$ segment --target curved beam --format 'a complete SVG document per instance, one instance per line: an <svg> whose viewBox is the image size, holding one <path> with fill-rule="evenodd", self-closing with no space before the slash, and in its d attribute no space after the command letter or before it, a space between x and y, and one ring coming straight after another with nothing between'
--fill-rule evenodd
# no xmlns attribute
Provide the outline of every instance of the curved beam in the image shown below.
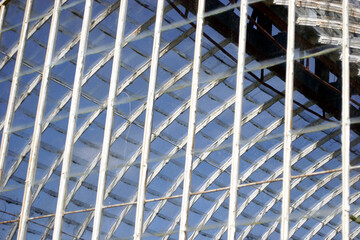
<svg viewBox="0 0 360 240"><path fill-rule="evenodd" d="M72 93L71 91L66 95L65 95L58 105L44 122L43 125L42 132L44 132L49 125L51 121L53 121L58 113L61 111L72 97ZM82 81L82 86L103 66L113 57L113 51L110 51L107 55L100 60L84 77ZM3 185L2 188L6 187L6 184L22 161L30 150L31 140L25 147L20 155L18 159L9 170ZM106 105L106 101L100 108L95 111L83 125L79 129L75 137L75 141L77 141L83 133L103 110ZM36 197L40 192L42 188L55 170L60 164L61 156L54 161L54 162L45 176L34 194L32 198L32 203L36 198ZM117 2L110 6L97 17L92 24L91 29L95 28L106 16L114 11L117 4L120 4ZM142 29L146 29L147 26L151 25L153 18L151 18L128 35L126 39L128 41L123 45L126 46L128 42L142 32ZM59 60L78 43L79 39L79 34L77 37L66 46L65 46L56 58L55 62ZM142 72L140 71L131 76L126 82L128 82L126 86L138 76L138 74ZM123 86L118 88L118 95L124 88ZM40 75L33 81L35 82L39 79L41 79ZM44 234L47 235L48 229L47 229ZM37 83L33 85L35 87ZM22 103L20 101L19 105Z"/></svg>
<svg viewBox="0 0 360 240"><path fill-rule="evenodd" d="M52 15L53 11L53 8L52 8L48 10L48 11L42 18L37 21L31 29L30 28L26 35L26 40L27 40L39 29L49 20ZM14 57L15 54L18 50L20 46L19 47L19 43L14 45L7 55L6 54L2 60L1 58L0 65L0 70L4 67L9 60ZM61 5L65 4L68 0L63 0L61 4ZM0 126L0 130L2 129L3 125L2 123Z"/></svg>
<svg viewBox="0 0 360 240"><path fill-rule="evenodd" d="M279 144L273 147L271 151L266 155L262 158L254 165L242 176L241 175L240 182L241 182L245 181L251 174L261 167L263 163L264 163L269 159L275 156L275 154L276 154L283 149L283 143L279 143ZM251 195L248 200L240 206L237 210L237 218L241 213L252 200L253 199L269 184L264 184ZM272 124L269 128L264 130L264 133L268 134L282 124L283 124L284 118L285 117L283 117L272 123ZM227 226L223 226L220 230L216 236L216 238L221 238L227 229ZM294 115L296 115L300 113L304 110L303 108L299 107L294 111ZM259 135L258 139L255 138L251 141L255 143L265 136ZM308 102L305 106L309 106L312 103ZM276 177L272 176L267 179L273 179ZM202 222L201 224L202 226L206 224L206 222ZM214 213L216 210L215 208ZM266 205L269 206L269 204Z"/></svg>
<svg viewBox="0 0 360 240"><path fill-rule="evenodd" d="M340 155L341 150L340 149L336 151L329 154L320 160L311 168L307 170L305 174L311 173L318 169L326 163L327 161ZM265 239L275 230L277 225L278 225L278 222L275 222L271 228L269 229L267 233L263 235L263 239ZM300 181L300 179L298 179L292 183L292 188L296 186ZM353 144L357 144L360 142L360 138L358 138L351 143ZM279 200L279 193L276 198L277 199ZM317 190L316 188L315 192ZM297 204L299 204L298 202Z"/></svg>
<svg viewBox="0 0 360 240"><path fill-rule="evenodd" d="M6 185L8 181L20 164L21 162L26 156L30 150L31 139L24 148L21 153L18 159L10 168L3 182L0 186L0 193ZM67 95L63 97L59 104L54 109L49 116L43 123L42 132L44 132L50 123L55 117L65 106L72 97L72 91L69 91ZM21 104L25 99L37 85L41 79L41 75L38 75L32 82L17 101L15 107L15 111ZM54 62L57 62L61 59L79 42L80 38L80 32L75 38L64 47L56 57L54 57ZM113 51L107 55L108 57L104 57L102 61L95 67L85 76L82 81L82 86L86 83L95 72L95 70L97 71L108 61L112 58ZM90 31L98 25L107 16L106 13L110 14L115 10L114 7L119 3L117 2L110 6L97 17L92 24L90 28Z"/></svg>
<svg viewBox="0 0 360 240"><path fill-rule="evenodd" d="M25 53L25 49L27 41L26 37L28 33L31 13L33 4L33 0L26 1L26 6L24 11L24 15L21 32L19 39L19 50L16 59L13 74L8 104L7 106L6 113L4 121L4 127L2 135L0 150L0 184L3 180L4 171L8 150L10 140L11 132L10 130L13 122L14 112L16 97L20 80L20 74L22 67Z"/></svg>
<svg viewBox="0 0 360 240"><path fill-rule="evenodd" d="M322 202L321 202L316 206L318 210L319 209L324 206L329 202L335 197L342 193L342 188L340 187L333 192L324 198ZM326 224L337 215L340 213L335 209L332 213L328 215L325 219L321 221L318 225L324 225ZM327 239L333 239L336 234L341 231L341 223L337 228L330 232L326 238ZM308 237L312 236L315 236L316 234L319 230L318 226L316 226L313 231L311 231L305 239L311 239ZM350 185L352 185L359 181L360 177L360 175L357 175L350 180ZM332 178L330 179L334 179L336 177L340 176L339 172L332 174ZM354 198L350 198L350 202L354 201L358 198L352 199Z"/></svg>
<svg viewBox="0 0 360 240"><path fill-rule="evenodd" d="M66 201L66 205L69 203L72 197L81 186L81 185L95 167L100 158L100 154L98 154L90 164L68 195ZM147 61L133 74L118 88L116 92L116 96L117 96L138 77L147 70L150 65L150 61ZM111 140L111 144L125 131L130 124L134 122L139 115L143 112L145 108L145 103L130 117L131 118L117 130ZM100 114L104 110L106 106L107 102L104 102L99 109L97 109L83 125L78 131L76 135L75 142L80 138L82 134ZM161 50L160 55L161 56L177 45L180 41L182 39L186 37L191 34L191 31L189 30L182 35L176 40L168 44ZM143 26L150 23L153 19L152 17L149 21L135 30L130 34L131 38L135 37L133 33L138 34L142 32L141 29L147 29ZM105 58L109 60L112 57L107 57L111 54L113 54L112 50ZM101 61L101 65L103 65L108 61ZM59 163L51 169L55 170ZM118 114L118 113L115 109L115 113ZM48 233L44 234L45 237ZM129 39L129 35L128 37L125 39ZM58 160L62 159L60 157ZM169 9L165 9L168 11Z"/></svg>
<svg viewBox="0 0 360 240"><path fill-rule="evenodd" d="M329 216L328 216L316 225L312 230L304 239L308 240L310 239L317 234L318 230L319 232L322 226L327 224L334 216L338 214L338 212L335 214L329 214ZM326 239L332 239L337 233L341 231L341 225L338 226L338 227L328 234L328 235ZM351 197L350 198L350 203L352 203L360 198L359 194L356 194ZM352 236L351 239L357 235L356 233L360 232L360 226L352 233L349 235ZM355 180L351 180L351 183L354 184L357 182ZM359 178L359 174L352 179L357 179ZM358 137L357 141L359 139ZM338 176L340 175L335 175Z"/></svg>
<svg viewBox="0 0 360 240"><path fill-rule="evenodd" d="M227 169L230 165L230 159L228 159L222 166L219 170L214 173L213 174L205 184L199 189L204 190L213 183L220 174ZM265 130L261 132L244 146L244 147L241 148L240 154L242 154L250 148L258 141L271 132L272 127L270 127L269 131L265 129ZM244 124L248 121L249 121L259 113L271 106L274 102L270 101L265 104L261 105L257 108L249 115L252 117L246 116L245 115L242 121ZM170 232L174 229L177 224L177 223L179 216L177 216L177 218L169 229L169 233ZM273 127L278 126L282 124L283 119L279 119L272 125ZM191 207L195 202L200 196L201 195L197 195L192 198ZM232 133L232 129L231 129L225 134L229 137ZM277 96L272 99L276 101L276 98L281 96ZM226 140L222 137L220 139ZM168 235L167 237L164 237L164 239L167 239ZM190 236L193 238L196 236ZM246 93L246 91L243 92Z"/></svg>
<svg viewBox="0 0 360 240"><path fill-rule="evenodd" d="M234 98L230 98L223 106L221 106L200 123L197 125L196 133L206 126L208 123L214 119L220 114L228 108L225 106L231 106L234 102ZM186 145L186 139L183 139L168 155L166 161L161 162L158 166L150 176L147 182L149 183L155 178L157 173L163 168L172 157L176 153ZM181 183L183 179L183 174L177 178L177 180L165 195L170 196L176 189ZM111 234L116 230L122 219L126 214L124 209L121 215L111 229L106 239L111 238ZM211 90L214 85L218 84L218 82L213 82L207 86L203 89L199 91L199 99L207 92ZM257 108L247 116L244 117L244 120L250 121L250 119L256 116L262 106ZM154 218L154 213L159 210L155 210L148 218L145 222L145 229L149 226L151 222ZM227 139L231 134L232 130L227 130L229 131L222 136L227 136L226 138L222 137L215 143L218 144ZM250 86L244 91L247 93L255 88L259 84L260 83L256 82ZM179 116L183 112L189 107L189 100L184 107L178 108L179 112ZM192 164L196 167L199 163L199 158ZM161 203L155 208L160 210L159 205L163 206L164 202ZM173 113L172 117L177 118L178 114ZM132 202L136 200L135 196L131 200ZM156 137L158 133L154 132L154 137ZM137 157L137 154L133 157L134 161ZM130 207L125 210L129 212ZM206 153L209 154L211 151ZM221 170L224 171L225 169Z"/></svg>
<svg viewBox="0 0 360 240"><path fill-rule="evenodd" d="M141 153L141 146L135 152L133 156L128 162L121 170L109 185L105 193L105 198L109 195L112 190L120 180L125 173L132 164ZM191 62L179 72L160 88L154 99L159 98L163 94L174 84L182 78L189 72L191 71ZM146 104L145 103L137 109L130 117L127 122L122 125L114 134L112 138L112 142L114 142L127 128L135 119L141 115L145 108ZM154 136L159 136L162 130L172 123L176 118L178 116L188 108L188 104L184 104L164 122L159 129L157 129L153 134L153 141L155 138ZM218 49L215 47L203 55L204 60L215 54ZM86 224L84 224L80 230L77 235L81 236L83 231ZM207 88L206 88L208 92L215 83L210 83ZM92 215L90 214L87 219L84 223L91 221ZM194 30L189 29L186 33L191 34ZM225 40L221 43L225 45L228 43L228 40ZM111 231L107 234L110 235Z"/></svg>

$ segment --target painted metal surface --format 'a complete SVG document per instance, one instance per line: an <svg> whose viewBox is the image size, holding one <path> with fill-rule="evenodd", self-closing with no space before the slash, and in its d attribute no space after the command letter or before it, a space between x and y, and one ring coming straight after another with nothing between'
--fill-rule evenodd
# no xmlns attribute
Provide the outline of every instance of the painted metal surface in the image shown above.
<svg viewBox="0 0 360 240"><path fill-rule="evenodd" d="M358 38L356 1L349 0L349 23L340 3L332 1L300 1L292 2L278 0L271 4L258 1L248 1L247 11L243 11L247 1L208 0L204 1L168 0L158 5L153 1L93 1L91 14L85 12L85 1L34 2L33 10L28 15L28 27L22 23L27 1L9 1L0 2L1 43L0 48L0 131L9 135L3 139L3 173L0 187L1 239L26 238L84 239L145 238L219 239L274 238L325 239L355 237L360 231L360 227L349 219L349 214L358 216L359 143L358 108L359 80L357 76ZM18 78L16 94L10 94L16 70ZM7 109L14 116L9 126L6 121ZM288 86L294 73L294 88ZM286 50L293 52L286 62ZM319 71L319 62L327 69ZM26 26L28 33L21 33ZM78 54L83 60L77 62Z"/></svg>

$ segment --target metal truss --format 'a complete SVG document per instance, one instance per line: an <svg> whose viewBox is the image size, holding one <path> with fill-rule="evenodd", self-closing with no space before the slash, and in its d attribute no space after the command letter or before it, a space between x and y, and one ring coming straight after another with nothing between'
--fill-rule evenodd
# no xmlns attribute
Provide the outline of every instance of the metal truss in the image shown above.
<svg viewBox="0 0 360 240"><path fill-rule="evenodd" d="M360 232L360 226L350 220L350 215L359 216L359 123L358 30L359 13L356 1L275 1L271 4L260 1L212 0L161 0L157 1L121 0L93 1L58 0L44 3L37 0L3 0L0 4L0 130L2 134L0 158L0 239L144 239L148 238L175 239L332 239L336 238L355 239Z"/></svg>

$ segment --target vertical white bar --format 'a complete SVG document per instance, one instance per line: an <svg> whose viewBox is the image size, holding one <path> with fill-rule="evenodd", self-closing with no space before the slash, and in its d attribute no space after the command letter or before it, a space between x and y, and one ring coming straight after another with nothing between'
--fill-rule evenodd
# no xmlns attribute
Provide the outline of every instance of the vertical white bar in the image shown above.
<svg viewBox="0 0 360 240"><path fill-rule="evenodd" d="M6 14L7 7L6 4L4 4L0 6L0 44L1 42L2 34L3 30L3 26Z"/></svg>
<svg viewBox="0 0 360 240"><path fill-rule="evenodd" d="M69 174L72 157L77 118L81 92L81 83L83 76L86 54L89 30L91 19L93 0L86 0L84 12L83 22L81 31L79 47L74 82L72 98L69 116L67 132L63 157L61 177L60 180L58 198L55 219L53 237L54 240L60 240L61 238L63 220L63 216L65 208L65 200L67 193Z"/></svg>
<svg viewBox="0 0 360 240"><path fill-rule="evenodd" d="M196 116L198 96L198 89L200 73L201 61L201 50L203 34L204 17L205 7L205 0L199 0L198 3L197 20L196 33L194 54L193 69L192 79L191 94L189 116L188 130L186 151L185 160L184 174L183 191L182 198L181 215L179 237L180 240L184 240L187 239L187 229L189 210L190 194L191 188L192 166L194 146L196 125Z"/></svg>
<svg viewBox="0 0 360 240"><path fill-rule="evenodd" d="M343 24L342 31L342 120L341 124L342 130L342 189L342 239L349 239L350 233L349 225L350 197L350 130L350 86L349 81L350 81L349 58L349 4L348 0L342 0L342 16L343 14L342 23Z"/></svg>
<svg viewBox="0 0 360 240"><path fill-rule="evenodd" d="M287 45L286 68L286 79L285 102L285 113L284 136L284 144L283 167L283 187L282 194L283 192L282 205L281 228L281 240L289 239L289 226L290 204L290 199L291 167L291 148L292 126L293 96L294 74L294 57L295 35L295 0L289 0L288 5L288 22Z"/></svg>
<svg viewBox="0 0 360 240"><path fill-rule="evenodd" d="M229 208L228 223L228 239L231 240L235 239L236 233L236 222L237 200L238 182L239 176L240 152L241 130L241 126L243 98L244 73L245 67L246 43L246 34L248 7L248 0L241 0L240 16L239 29L238 62L237 69L237 82L236 87L235 106L234 129L233 134L232 157L232 161L230 191Z"/></svg>
<svg viewBox="0 0 360 240"><path fill-rule="evenodd" d="M16 98L20 78L20 74L22 66L25 49L26 43L26 39L29 26L29 22L33 3L33 0L28 0L25 7L23 23L22 24L22 28L19 40L18 51L15 64L12 81L7 110L4 121L3 133L2 138L0 152L0 185L2 184L5 164L11 132L10 131L12 124L14 115Z"/></svg>
<svg viewBox="0 0 360 240"><path fill-rule="evenodd" d="M93 226L92 239L100 239L101 227L103 204L104 206L104 196L106 185L106 173L107 169L110 150L110 146L113 123L114 113L114 108L116 97L117 84L119 76L121 59L122 45L124 37L128 0L122 0L120 6L118 23L116 39L115 44L113 61L111 77L108 100L107 105L107 111L103 142L99 176L95 209L94 216L94 222Z"/></svg>
<svg viewBox="0 0 360 240"><path fill-rule="evenodd" d="M47 93L54 52L58 28L59 19L61 8L61 0L56 0L54 4L52 19L47 48L42 78L42 82L39 96L39 100L37 110L32 141L26 180L24 191L23 201L21 213L20 218L18 234L18 239L26 239L27 225L27 220L29 216L29 212L31 204L32 191L36 170L39 150L41 137L42 124L46 102Z"/></svg>
<svg viewBox="0 0 360 240"><path fill-rule="evenodd" d="M138 189L136 216L134 234L134 239L138 240L142 239L143 225L144 210L146 190L147 173L148 167L148 163L150 152L151 137L153 116L156 81L158 68L161 34L161 30L163 18L164 10L164 0L158 0L155 24L154 35L154 39L152 53L150 76L148 91L146 115L145 122L143 140L142 153Z"/></svg>

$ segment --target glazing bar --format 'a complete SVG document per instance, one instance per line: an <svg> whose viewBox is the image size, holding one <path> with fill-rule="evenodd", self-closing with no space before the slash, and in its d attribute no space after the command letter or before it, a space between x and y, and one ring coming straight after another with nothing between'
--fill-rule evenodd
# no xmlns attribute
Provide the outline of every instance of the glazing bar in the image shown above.
<svg viewBox="0 0 360 240"><path fill-rule="evenodd" d="M349 239L350 229L349 223L350 201L350 86L349 82L350 78L349 59L349 4L348 0L342 0L342 26L343 24L342 31L342 120L341 122L342 136L341 140L342 144L342 239Z"/></svg>
<svg viewBox="0 0 360 240"><path fill-rule="evenodd" d="M54 6L49 36L42 77L42 80L37 110L35 121L30 154L26 181L24 191L23 201L21 213L20 218L18 234L18 239L26 239L27 225L27 219L28 221L30 207L32 203L32 192L37 165L39 151L41 139L42 128L48 88L51 70L52 66L52 62L55 49L55 44L58 30L59 20L61 9L61 0L57 0L54 2Z"/></svg>
<svg viewBox="0 0 360 240"><path fill-rule="evenodd" d="M286 67L286 79L285 102L285 113L284 136L284 144L283 167L283 177L282 204L281 227L281 239L285 240L289 239L289 226L290 204L290 199L291 167L291 158L292 128L293 95L294 75L294 57L295 35L295 0L289 0L288 5L288 21L287 44Z"/></svg>
<svg viewBox="0 0 360 240"><path fill-rule="evenodd" d="M68 185L70 168L74 143L74 139L76 127L76 122L78 114L78 109L80 100L81 90L81 82L83 77L83 73L85 62L88 38L91 19L93 0L86 0L84 12L83 22L81 31L79 47L77 60L76 69L74 80L73 92L69 116L67 132L65 144L64 155L62 166L62 170L59 187L59 191L55 219L53 237L54 240L60 240L61 238L63 220L63 216L65 205L65 197L66 199Z"/></svg>
<svg viewBox="0 0 360 240"><path fill-rule="evenodd" d="M18 89L19 84L20 76L26 44L26 38L28 30L31 13L33 2L33 0L28 0L26 4L20 37L19 41L18 50L13 75L11 87L7 109L6 114L4 121L3 133L2 138L0 152L0 185L2 184L6 159L11 132L10 131L12 125L15 109L16 97Z"/></svg>
<svg viewBox="0 0 360 240"><path fill-rule="evenodd" d="M190 194L191 188L192 166L194 146L196 125L196 118L198 95L198 89L200 73L201 59L201 51L203 32L204 19L205 5L205 0L199 0L198 5L196 33L194 54L193 69L192 80L191 93L189 114L189 118L186 153L185 160L183 190L182 198L181 215L179 237L180 240L184 240L187 239L187 228L189 211Z"/></svg>
<svg viewBox="0 0 360 240"><path fill-rule="evenodd" d="M0 7L7 4L10 0L4 0L0 2Z"/></svg>
<svg viewBox="0 0 360 240"><path fill-rule="evenodd" d="M153 117L156 81L158 68L160 46L161 34L161 30L163 18L164 10L164 0L159 0L157 6L155 25L154 34L154 40L153 44L151 64L149 84L148 90L146 115L145 120L143 141L141 162L138 187L138 191L136 211L136 216L134 234L134 239L138 240L142 239L143 225L144 210L145 204L146 186L147 176L148 164L150 153L151 138Z"/></svg>
<svg viewBox="0 0 360 240"><path fill-rule="evenodd" d="M237 82L236 87L235 106L234 127L233 136L231 169L230 197L229 202L228 230L228 239L231 240L235 239L236 233L236 219L238 191L240 156L241 126L243 97L244 78L245 66L246 44L246 30L247 24L248 4L248 0L241 0L240 17L239 30L238 60L237 71Z"/></svg>
<svg viewBox="0 0 360 240"><path fill-rule="evenodd" d="M1 5L0 8L0 43L1 43L3 28L3 26L6 14L7 6L5 5Z"/></svg>
<svg viewBox="0 0 360 240"><path fill-rule="evenodd" d="M100 239L102 217L102 213L104 204L104 195L106 187L106 174L108 163L110 150L112 130L113 126L114 114L114 108L116 97L116 93L118 80L121 66L121 62L122 44L124 39L124 35L128 2L127 0L122 0L120 6L118 22L116 39L115 44L113 61L111 77L110 83L109 94L107 102L107 111L103 143L102 148L100 168L99 175L98 184L93 226L92 239Z"/></svg>

